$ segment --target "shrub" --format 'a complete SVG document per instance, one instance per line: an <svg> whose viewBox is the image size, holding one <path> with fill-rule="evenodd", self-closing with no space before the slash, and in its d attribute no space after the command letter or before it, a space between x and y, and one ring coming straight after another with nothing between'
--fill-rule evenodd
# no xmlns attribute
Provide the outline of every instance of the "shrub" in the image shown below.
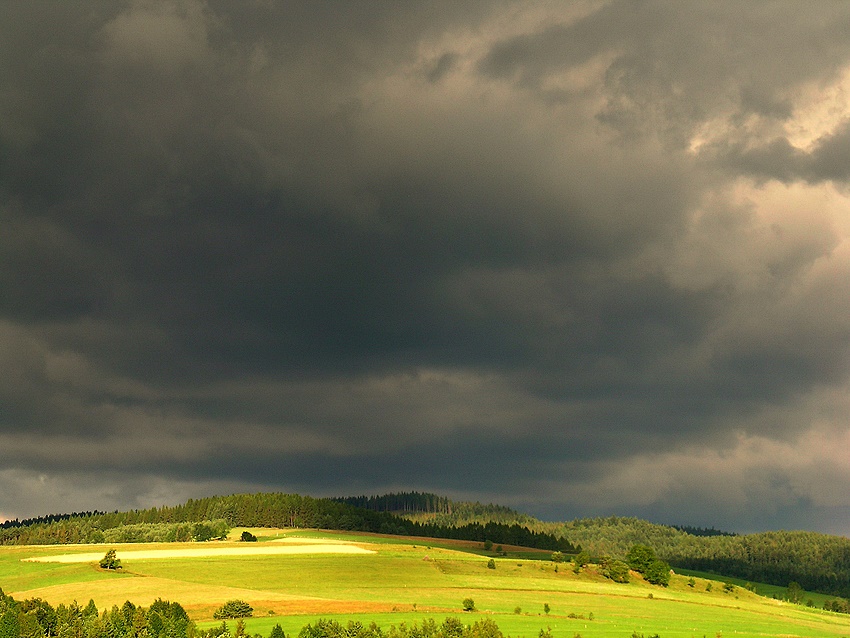
<svg viewBox="0 0 850 638"><path fill-rule="evenodd" d="M606 558L602 562L602 574L607 578L618 583L625 583L629 582L629 567L625 562L617 559Z"/></svg>
<svg viewBox="0 0 850 638"><path fill-rule="evenodd" d="M248 617L252 616L253 609L246 601L235 599L226 602L224 605L214 612L213 617L216 619L232 619Z"/></svg>
<svg viewBox="0 0 850 638"><path fill-rule="evenodd" d="M257 542L258 538L246 529L241 535L241 542Z"/></svg>
<svg viewBox="0 0 850 638"><path fill-rule="evenodd" d="M464 638L504 638L504 635L501 631L496 623L491 618L485 618L477 621L463 633Z"/></svg>
<svg viewBox="0 0 850 638"><path fill-rule="evenodd" d="M104 569L116 570L121 568L120 561L116 556L116 550L110 549L100 561L99 566Z"/></svg>
<svg viewBox="0 0 850 638"><path fill-rule="evenodd" d="M659 559L654 559L649 564L643 573L646 581L652 584L659 585L666 587L668 586L670 579L670 565L664 561Z"/></svg>
<svg viewBox="0 0 850 638"><path fill-rule="evenodd" d="M655 553L653 549L645 545L633 545L628 552L626 556L626 561L631 569L643 574L656 559Z"/></svg>
<svg viewBox="0 0 850 638"><path fill-rule="evenodd" d="M465 628L462 622L457 618L451 616L446 618L440 626L440 633L442 633L443 638L461 638L464 634Z"/></svg>
<svg viewBox="0 0 850 638"><path fill-rule="evenodd" d="M475 604L473 598L467 598L462 601L462 607L464 611L470 612L475 610Z"/></svg>
<svg viewBox="0 0 850 638"><path fill-rule="evenodd" d="M490 569L495 569L496 567L496 565L494 559L490 559L489 561L488 559L487 568Z"/></svg>

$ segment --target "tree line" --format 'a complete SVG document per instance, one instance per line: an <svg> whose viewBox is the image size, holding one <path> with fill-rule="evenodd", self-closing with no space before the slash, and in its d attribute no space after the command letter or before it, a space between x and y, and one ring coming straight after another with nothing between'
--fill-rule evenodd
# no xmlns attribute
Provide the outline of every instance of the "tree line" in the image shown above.
<svg viewBox="0 0 850 638"><path fill-rule="evenodd" d="M230 526L286 528L291 527L328 529L476 541L560 551L572 553L577 549L563 536L533 530L521 525L490 522L451 526L413 521L388 512L362 508L332 499L320 499L293 494L275 493L256 493L191 499L184 504L124 512L101 513L0 530L0 544L28 544L134 542L186 540L186 532L192 532L192 540L207 540L220 535L218 531ZM214 526L213 536L203 537L196 532Z"/></svg>
<svg viewBox="0 0 850 638"><path fill-rule="evenodd" d="M0 638L263 638L260 634L249 635L240 616L219 616L238 619L232 630L223 619L221 624L205 630L198 629L181 604L158 599L148 607L137 606L129 602L100 611L92 599L85 607L75 601L69 605L61 604L55 607L38 598L17 601L0 590ZM498 626L492 619L482 618L468 626L455 617L447 617L441 624L428 617L420 624L392 626L386 631L373 622L367 625L352 620L344 625L335 620L320 619L304 626L298 634L298 638L505 638ZM273 628L268 638L288 638L278 623Z"/></svg>
<svg viewBox="0 0 850 638"><path fill-rule="evenodd" d="M61 604L55 607L38 598L17 601L0 590L0 637L7 638L194 638L194 627L183 607L178 603L158 599L148 608L137 606L127 600L122 607L115 606L100 612L92 600L84 608L75 601L69 605Z"/></svg>
<svg viewBox="0 0 850 638"><path fill-rule="evenodd" d="M501 523L509 525L516 524L534 529L540 523L537 519L504 506L492 504L483 504L479 502L455 501L432 493L402 492L376 496L361 496L333 499L360 508L393 513L407 519L423 523L429 523L442 527L458 527L473 523L485 524L491 522Z"/></svg>
<svg viewBox="0 0 850 638"><path fill-rule="evenodd" d="M36 523L31 525L0 530L0 544L9 545L15 544L22 545L112 543L187 542L196 541L201 542L209 540L225 538L230 531L230 527L225 520L172 523L147 523L115 524L112 520L107 528L99 515L88 515L77 518L64 518L52 522Z"/></svg>
<svg viewBox="0 0 850 638"><path fill-rule="evenodd" d="M850 596L850 539L812 532L796 531L777 531L752 534L696 536L669 526L659 525L635 518L609 517L605 518L582 519L562 524L550 524L550 531L556 527L594 556L624 556L632 545L639 544L652 546L659 557L676 567L710 572L752 581L784 586L793 581L798 583L806 590L846 597Z"/></svg>

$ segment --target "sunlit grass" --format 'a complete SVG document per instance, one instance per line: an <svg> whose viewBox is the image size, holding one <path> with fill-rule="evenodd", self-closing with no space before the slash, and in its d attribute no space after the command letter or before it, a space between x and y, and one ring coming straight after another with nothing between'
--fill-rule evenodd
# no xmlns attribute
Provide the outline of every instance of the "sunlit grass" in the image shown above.
<svg viewBox="0 0 850 638"><path fill-rule="evenodd" d="M292 636L303 626L321 617L377 623L381 626L419 623L430 616L439 622L450 614L469 624L482 617L493 618L507 635L536 637L541 629L551 628L555 637L629 637L634 632L669 637L732 636L757 638L798 636L816 638L850 637L850 617L764 598L739 587L729 593L715 580L710 591L704 574L694 574L694 587L688 585L689 576L675 575L667 589L649 585L638 578L623 586L604 579L592 566L575 575L571 564L495 556L495 570L486 567L492 552L484 552L480 545L368 535L250 528L262 543L294 538L354 542L377 553L366 555L288 555L134 559L128 550L121 573L107 573L90 564L21 563L21 558L55 553L106 551L107 546L67 546L48 548L0 548L0 587L17 598L39 596L52 603L94 600L101 609L127 600L146 605L159 597L180 602L202 626L210 625L213 611L228 599L239 598L254 606L255 617L247 621L248 632L267 635L277 622ZM476 612L464 614L461 603L467 597L475 599Z"/></svg>

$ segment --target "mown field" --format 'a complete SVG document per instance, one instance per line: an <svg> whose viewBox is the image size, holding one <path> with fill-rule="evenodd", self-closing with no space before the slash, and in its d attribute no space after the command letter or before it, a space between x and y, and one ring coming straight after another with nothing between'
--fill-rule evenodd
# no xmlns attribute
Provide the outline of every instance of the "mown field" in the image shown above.
<svg viewBox="0 0 850 638"><path fill-rule="evenodd" d="M649 585L634 574L629 584L615 584L599 575L592 566L575 575L570 564L553 564L544 553L509 554L503 557L482 551L481 544L307 531L255 530L259 543L228 542L144 545L0 547L0 588L17 599L40 597L54 605L75 600L85 605L92 598L100 610L127 601L147 606L157 598L180 602L201 627L213 624L212 612L227 600L243 599L254 608L254 617L247 620L247 632L268 635L277 622L294 637L304 625L320 618L376 622L381 626L419 623L430 616L439 622L451 614L469 623L484 616L494 619L506 635L534 637L549 627L555 637L629 637L634 632L666 638L737 636L744 638L784 637L850 637L850 616L794 605L754 594L740 587L729 593L706 577L694 576L694 587L688 585L689 576L675 575L667 588ZM114 547L124 569L117 573L100 570L91 557ZM34 562L26 559L51 557L78 553L85 562ZM462 600L473 598L476 612L462 612ZM184 550L184 555L156 556L159 550ZM279 547L300 548L283 554ZM368 553L350 553L353 546ZM486 566L492 556L496 569ZM339 543L341 553L331 553ZM238 554L250 548L253 554Z"/></svg>

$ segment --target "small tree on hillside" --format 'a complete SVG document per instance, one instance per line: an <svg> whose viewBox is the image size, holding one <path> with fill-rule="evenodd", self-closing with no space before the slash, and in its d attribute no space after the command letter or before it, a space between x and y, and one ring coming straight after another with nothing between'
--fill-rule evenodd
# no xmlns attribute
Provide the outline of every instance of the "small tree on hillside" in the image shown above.
<svg viewBox="0 0 850 638"><path fill-rule="evenodd" d="M617 583L625 583L629 582L629 567L625 562L617 559L613 559L609 557L604 557L601 562L602 570L602 575Z"/></svg>
<svg viewBox="0 0 850 638"><path fill-rule="evenodd" d="M804 591L800 584L795 581L789 582L786 590L786 594L787 600L791 602L796 604L800 603L803 597Z"/></svg>
<svg viewBox="0 0 850 638"><path fill-rule="evenodd" d="M591 560L590 554L586 551L582 550L582 551L575 555L573 560L575 567L576 574L580 568L586 566Z"/></svg>
<svg viewBox="0 0 850 638"><path fill-rule="evenodd" d="M121 569L121 561L116 556L116 550L110 549L100 561L99 566L104 569L114 570Z"/></svg>
<svg viewBox="0 0 850 638"><path fill-rule="evenodd" d="M462 601L463 610L467 612L471 612L475 610L475 604L473 598L467 598Z"/></svg>
<svg viewBox="0 0 850 638"><path fill-rule="evenodd" d="M669 585L671 568L669 564L659 559L656 559L647 566L644 572L644 577L646 581L652 584L659 585L666 587Z"/></svg>
<svg viewBox="0 0 850 638"><path fill-rule="evenodd" d="M626 556L626 561L630 568L644 575L649 566L657 559L654 550L650 547L643 545L633 545L628 552Z"/></svg>
<svg viewBox="0 0 850 638"><path fill-rule="evenodd" d="M221 607L213 613L214 619L232 619L248 617L252 616L253 609L246 601L236 599L228 601Z"/></svg>

